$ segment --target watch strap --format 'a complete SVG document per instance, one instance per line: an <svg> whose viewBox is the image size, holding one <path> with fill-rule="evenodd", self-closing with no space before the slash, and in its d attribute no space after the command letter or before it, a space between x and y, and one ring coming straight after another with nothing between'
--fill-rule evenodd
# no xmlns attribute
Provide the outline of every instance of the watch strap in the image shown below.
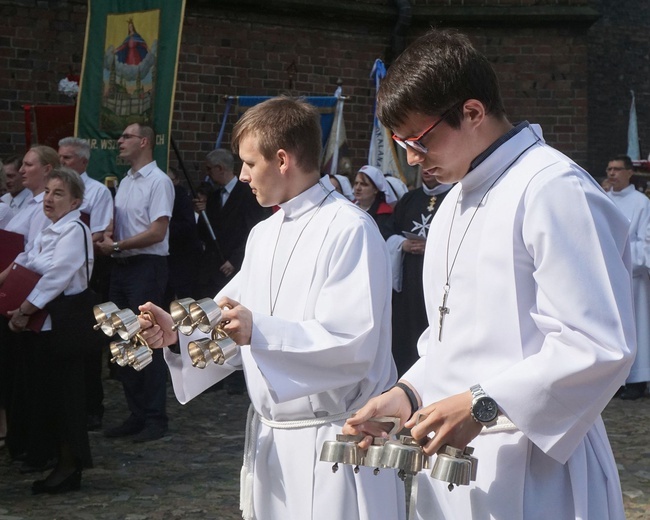
<svg viewBox="0 0 650 520"><path fill-rule="evenodd" d="M410 403L411 409L411 416L415 414L415 413L419 408L417 398L415 394L411 388L406 384L401 382L397 382L393 387L393 388L397 387L404 391Z"/></svg>

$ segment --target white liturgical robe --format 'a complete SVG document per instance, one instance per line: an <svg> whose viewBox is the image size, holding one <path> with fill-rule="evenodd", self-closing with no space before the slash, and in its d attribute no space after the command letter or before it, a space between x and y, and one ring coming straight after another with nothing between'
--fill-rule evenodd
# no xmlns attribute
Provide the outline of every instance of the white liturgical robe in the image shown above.
<svg viewBox="0 0 650 520"><path fill-rule="evenodd" d="M336 439L345 420L327 421L327 416L346 416L391 386L397 376L391 353L391 278L387 248L373 220L335 191L328 180L324 180L281 206L280 210L251 230L241 271L216 297L228 296L253 311L252 345L242 347L237 362L243 364L251 403L261 419L250 440L255 458L252 469L253 517L258 520L298 519L390 520L405 518L404 488L395 471L383 471L375 477L371 468L362 467L357 475L345 464L334 474L331 463L318 461L323 442ZM232 366L211 364L203 370L192 368L185 347L187 340L181 337L181 356L165 351L177 398L184 403L232 371ZM305 421L289 429L287 421Z"/></svg>
<svg viewBox="0 0 650 520"><path fill-rule="evenodd" d="M444 200L431 225L425 255L423 282L429 325L418 343L420 360L402 377L418 390L425 405L466 391L477 382L498 403L499 409L517 428L505 431L484 431L470 443L478 460L477 481L449 492L446 483L432 479L426 471L418 475L417 518L443 520L624 519L624 512L617 470L600 414L618 388L625 382L635 351L628 222L590 176L568 158L545 144L538 126L522 123L519 131L489 155L458 183ZM447 281L449 292L439 341L440 309Z"/></svg>
<svg viewBox="0 0 650 520"><path fill-rule="evenodd" d="M630 221L630 239L632 256L633 276L633 285L637 342L637 354L626 383L650 382L650 275L648 267L647 243L650 243L650 199L642 193L636 190L632 184L627 187L617 192L611 190L607 193L617 206Z"/></svg>

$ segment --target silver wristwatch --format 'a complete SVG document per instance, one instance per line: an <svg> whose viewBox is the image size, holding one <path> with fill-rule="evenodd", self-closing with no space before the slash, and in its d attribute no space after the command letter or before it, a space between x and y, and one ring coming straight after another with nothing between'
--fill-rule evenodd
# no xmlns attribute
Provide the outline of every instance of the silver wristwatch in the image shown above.
<svg viewBox="0 0 650 520"><path fill-rule="evenodd" d="M473 398L470 412L474 420L486 426L491 426L496 422L499 411L498 406L495 400L487 395L480 385L481 384L475 384L470 389Z"/></svg>

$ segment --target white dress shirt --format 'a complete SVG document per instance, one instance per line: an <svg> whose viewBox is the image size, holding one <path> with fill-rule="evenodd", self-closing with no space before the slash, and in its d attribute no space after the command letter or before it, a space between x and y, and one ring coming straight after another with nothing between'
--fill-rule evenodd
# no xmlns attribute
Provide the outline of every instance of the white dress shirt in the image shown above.
<svg viewBox="0 0 650 520"><path fill-rule="evenodd" d="M43 207L44 191L27 201L25 206L12 218L5 229L12 232L18 233L23 235L25 240L25 251L28 251L31 247L35 238L42 229L49 225L51 221L46 217L43 211Z"/></svg>
<svg viewBox="0 0 650 520"><path fill-rule="evenodd" d="M113 218L113 198L108 188L100 182L90 177L85 171L81 176L85 186L84 199L79 211L90 215L90 226L91 233L103 232L107 229Z"/></svg>
<svg viewBox="0 0 650 520"><path fill-rule="evenodd" d="M18 213L22 208L24 208L33 197L32 193L28 189L24 189L14 197L9 193L7 193L0 198L4 202L8 204L14 214Z"/></svg>
<svg viewBox="0 0 650 520"><path fill-rule="evenodd" d="M115 212L114 235L115 241L123 240L144 232L149 229L151 223L161 217L171 217L174 199L174 190L173 183L165 173L157 167L156 161L152 161L135 173L131 168L120 184L115 199ZM120 253L120 257L134 256L140 254L146 254L168 256L168 248L169 228L165 236L162 241L144 248L126 250Z"/></svg>
<svg viewBox="0 0 650 520"><path fill-rule="evenodd" d="M38 234L34 241L31 249L18 255L15 262L26 268L43 275L27 298L30 303L42 309L51 301L62 293L69 295L78 294L87 288L86 255L86 248L84 248L84 234L79 220L80 214L79 210L73 210L56 222L49 225ZM91 235L86 227L86 240L88 255L88 275L92 275L93 259L93 253ZM51 330L51 324L49 315L43 326L42 330Z"/></svg>

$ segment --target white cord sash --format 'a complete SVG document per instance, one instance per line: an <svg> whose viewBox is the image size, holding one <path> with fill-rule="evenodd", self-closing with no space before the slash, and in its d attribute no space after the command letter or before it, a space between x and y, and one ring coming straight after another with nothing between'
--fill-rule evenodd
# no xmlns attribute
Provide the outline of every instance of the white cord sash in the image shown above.
<svg viewBox="0 0 650 520"><path fill-rule="evenodd" d="M258 432L260 423L275 429L300 429L320 426L347 419L353 415L353 411L345 412L338 414L301 420L283 421L276 421L265 418L255 411L254 407L250 405L248 411L246 425L244 454L240 477L240 508L244 520L254 520L253 487L253 472L255 460Z"/></svg>

